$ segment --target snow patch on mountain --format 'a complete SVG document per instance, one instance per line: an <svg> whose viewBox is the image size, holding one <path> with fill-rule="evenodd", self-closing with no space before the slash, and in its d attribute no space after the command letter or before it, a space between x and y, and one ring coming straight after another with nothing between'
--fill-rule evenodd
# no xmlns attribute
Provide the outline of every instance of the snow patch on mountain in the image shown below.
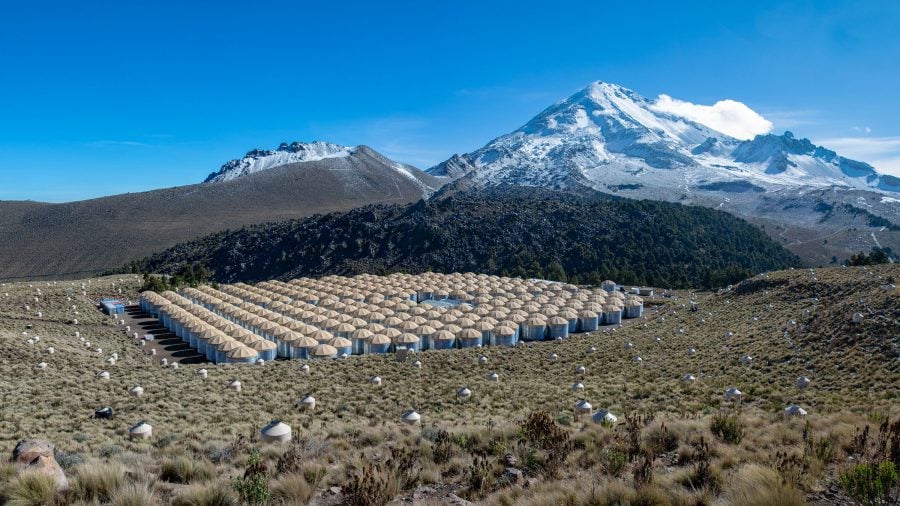
<svg viewBox="0 0 900 506"><path fill-rule="evenodd" d="M316 161L328 158L336 158L349 156L357 148L353 148L320 141L307 143L299 142L283 143L275 150L265 150L255 149L247 153L243 158L231 160L223 165L218 171L211 174L205 179L204 183L228 181L251 174L272 168L293 163Z"/></svg>

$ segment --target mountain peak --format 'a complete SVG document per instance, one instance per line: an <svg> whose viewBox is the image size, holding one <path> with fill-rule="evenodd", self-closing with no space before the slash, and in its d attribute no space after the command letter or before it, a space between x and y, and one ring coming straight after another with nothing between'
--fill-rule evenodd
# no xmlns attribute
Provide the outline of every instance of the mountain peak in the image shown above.
<svg viewBox="0 0 900 506"><path fill-rule="evenodd" d="M330 158L347 157L357 149L322 141L296 142L283 142L274 150L252 149L243 158L231 160L222 165L218 171L211 173L203 183L228 181L264 170L283 165L294 163L314 161Z"/></svg>
<svg viewBox="0 0 900 506"><path fill-rule="evenodd" d="M706 108L667 97L651 100L618 84L596 81L542 111L519 129L497 138L472 153L456 156L428 170L431 174L452 178L468 177L476 185L513 184L556 187L586 185L599 189L625 187L683 188L688 193L738 180L772 191L784 188L820 188L835 187L895 191L894 179L879 174L870 165L841 157L834 152L787 131L782 134L765 134L743 141L701 123L703 115L684 113L683 108Z"/></svg>

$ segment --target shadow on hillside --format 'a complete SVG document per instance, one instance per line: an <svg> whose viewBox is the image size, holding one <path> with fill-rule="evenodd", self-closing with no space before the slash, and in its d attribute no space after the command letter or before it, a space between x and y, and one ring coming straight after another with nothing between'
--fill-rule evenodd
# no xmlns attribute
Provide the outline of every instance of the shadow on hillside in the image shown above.
<svg viewBox="0 0 900 506"><path fill-rule="evenodd" d="M163 355L175 360L182 364L200 364L209 362L204 355L200 355L196 350L162 325L158 320L143 312L136 306L128 306L125 313L130 317L132 327L137 327L140 334L150 334L154 335L155 346Z"/></svg>

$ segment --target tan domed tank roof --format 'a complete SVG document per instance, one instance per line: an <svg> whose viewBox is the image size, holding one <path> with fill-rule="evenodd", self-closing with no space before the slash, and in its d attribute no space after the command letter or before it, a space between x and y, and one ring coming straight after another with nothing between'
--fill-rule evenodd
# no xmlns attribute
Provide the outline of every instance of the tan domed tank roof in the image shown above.
<svg viewBox="0 0 900 506"><path fill-rule="evenodd" d="M236 348L234 348L226 353L226 357L232 359L247 359L258 356L258 353L254 350L248 347L239 344Z"/></svg>

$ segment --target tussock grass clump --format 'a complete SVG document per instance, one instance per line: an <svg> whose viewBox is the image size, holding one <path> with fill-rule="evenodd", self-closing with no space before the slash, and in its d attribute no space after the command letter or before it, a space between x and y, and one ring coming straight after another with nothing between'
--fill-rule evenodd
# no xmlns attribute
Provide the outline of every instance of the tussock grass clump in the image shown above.
<svg viewBox="0 0 900 506"><path fill-rule="evenodd" d="M783 480L775 470L757 465L751 464L741 468L724 484L722 496L726 503L733 506L767 506L776 504L786 506L801 506L806 504L805 495L791 484Z"/></svg>
<svg viewBox="0 0 900 506"><path fill-rule="evenodd" d="M73 481L70 492L74 499L86 502L95 502L106 503L111 502L114 497L115 492L125 484L125 469L118 463L109 463L89 462L75 468Z"/></svg>
<svg viewBox="0 0 900 506"><path fill-rule="evenodd" d="M0 502L12 506L35 506L54 505L58 503L57 484L53 478L34 471L23 473L17 478L4 490L0 490Z"/></svg>
<svg viewBox="0 0 900 506"><path fill-rule="evenodd" d="M206 481L214 477L216 473L213 465L205 460L200 460L182 456L164 459L162 463L159 476L162 480L174 483L186 484L198 481Z"/></svg>
<svg viewBox="0 0 900 506"><path fill-rule="evenodd" d="M303 505L308 504L313 497L316 490L315 485L308 482L303 474L299 473L290 473L282 476L272 483L271 490L272 501L278 504L293 505Z"/></svg>
<svg viewBox="0 0 900 506"><path fill-rule="evenodd" d="M183 489L172 498L172 506L236 506L240 504L238 499L232 491L228 484L224 483L209 483L205 484L195 484Z"/></svg>
<svg viewBox="0 0 900 506"><path fill-rule="evenodd" d="M129 483L124 485L115 491L110 502L111 506L151 506L155 504L154 496L152 490L152 485L137 483Z"/></svg>

